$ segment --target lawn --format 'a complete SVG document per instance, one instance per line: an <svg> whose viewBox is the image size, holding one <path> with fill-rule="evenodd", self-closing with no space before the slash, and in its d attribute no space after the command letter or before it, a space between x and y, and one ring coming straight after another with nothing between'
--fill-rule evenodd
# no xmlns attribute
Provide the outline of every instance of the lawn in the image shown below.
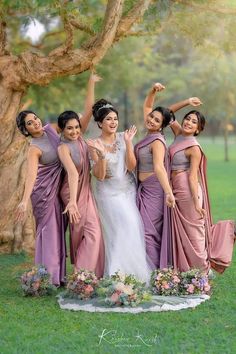
<svg viewBox="0 0 236 354"><path fill-rule="evenodd" d="M23 254L17 255L0 255L0 353L38 353L117 353L156 353L160 354L169 353L177 354L182 353L236 353L235 333L236 329L236 258L231 266L222 276L217 276L214 282L214 289L211 299L195 309L184 310L176 312L149 313L136 315L122 314L93 314L82 312L74 312L59 310L55 296L40 298L26 298L22 296L18 281L18 275L31 266L32 260ZM209 159L209 187L214 220L230 218L235 219L236 211L236 191L234 177L236 170L236 143L230 145L230 162L223 162L222 143L219 139L213 146L208 140L203 140L202 144ZM102 333L106 334L103 338L99 337Z"/></svg>

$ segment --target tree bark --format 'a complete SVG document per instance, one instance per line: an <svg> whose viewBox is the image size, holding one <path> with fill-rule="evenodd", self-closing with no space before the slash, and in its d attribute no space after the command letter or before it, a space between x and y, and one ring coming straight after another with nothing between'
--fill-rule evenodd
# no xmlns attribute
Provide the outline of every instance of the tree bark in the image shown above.
<svg viewBox="0 0 236 354"><path fill-rule="evenodd" d="M25 225L15 224L14 219L15 208L20 201L22 196L25 177L25 159L28 142L16 129L15 118L20 108L21 100L24 92L16 91L0 86L0 124L1 128L0 141L0 188L1 202L0 225L0 252L18 252L23 249L28 252L32 252L34 247L34 221L32 217L32 211L30 207L28 218L24 224Z"/></svg>

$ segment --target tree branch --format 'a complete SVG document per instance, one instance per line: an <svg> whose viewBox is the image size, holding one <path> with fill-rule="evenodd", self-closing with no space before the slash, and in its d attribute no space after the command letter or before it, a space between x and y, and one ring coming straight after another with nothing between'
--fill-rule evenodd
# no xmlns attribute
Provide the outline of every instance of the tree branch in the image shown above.
<svg viewBox="0 0 236 354"><path fill-rule="evenodd" d="M192 3L189 3L189 1L181 0L179 0L178 3L182 5L184 5L188 7L194 8L194 9L203 11L212 12L220 14L236 14L236 9L232 9L221 7L213 7L206 5L200 5Z"/></svg>
<svg viewBox="0 0 236 354"><path fill-rule="evenodd" d="M93 36L96 34L94 30L88 25L84 23L80 22L77 20L73 18L70 21L71 25L75 27L75 28L80 30L84 32Z"/></svg>
<svg viewBox="0 0 236 354"><path fill-rule="evenodd" d="M0 20L0 56L7 55L8 53L8 51L6 49L7 40L6 31L6 22L2 20Z"/></svg>
<svg viewBox="0 0 236 354"><path fill-rule="evenodd" d="M23 53L17 57L12 56L0 58L0 71L4 76L4 83L7 87L11 87L21 91L31 84L46 85L50 83L52 79L63 76L78 74L84 71L88 70L101 60L117 38L125 35L125 31L130 29L132 25L140 19L147 8L151 0L139 1L121 21L124 0L108 0L102 28L101 32L91 38L84 46L79 49L72 49L73 43L73 35L70 25L67 29L67 39L64 45L57 48L45 56L28 51Z"/></svg>
<svg viewBox="0 0 236 354"><path fill-rule="evenodd" d="M119 26L116 34L115 41L120 41L118 40L122 37L127 35L126 34L131 28L134 23L136 23L141 19L151 2L151 0L139 0L132 8L128 13L127 15L122 18L119 24Z"/></svg>

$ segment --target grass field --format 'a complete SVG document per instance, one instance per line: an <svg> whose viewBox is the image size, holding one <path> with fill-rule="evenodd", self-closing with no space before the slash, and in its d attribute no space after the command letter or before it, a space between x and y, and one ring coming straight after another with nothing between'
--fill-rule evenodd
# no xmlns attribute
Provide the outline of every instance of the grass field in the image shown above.
<svg viewBox="0 0 236 354"><path fill-rule="evenodd" d="M78 312L63 311L59 309L55 297L37 298L23 298L18 283L18 275L31 266L31 260L21 253L20 255L0 255L0 353L38 353L117 353L154 353L158 354L171 353L175 354L182 353L216 353L236 353L236 342L235 338L236 328L236 258L231 266L222 276L217 276L214 282L214 290L211 299L195 309L184 310L177 312L148 313L136 315L122 314L94 314ZM236 190L235 186L236 162L236 143L230 145L230 159L227 163L223 161L222 142L218 140L215 145L210 144L206 139L201 142L209 158L209 187L214 220L229 218L235 219L236 213ZM104 330L111 331L103 341L99 342L99 337Z"/></svg>

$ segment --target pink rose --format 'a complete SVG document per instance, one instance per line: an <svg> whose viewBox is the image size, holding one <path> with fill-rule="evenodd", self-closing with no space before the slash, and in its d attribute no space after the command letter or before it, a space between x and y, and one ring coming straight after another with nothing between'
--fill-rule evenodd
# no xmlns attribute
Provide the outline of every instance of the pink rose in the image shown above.
<svg viewBox="0 0 236 354"><path fill-rule="evenodd" d="M207 283L204 287L204 291L208 292L210 289L211 288L209 284Z"/></svg>
<svg viewBox="0 0 236 354"><path fill-rule="evenodd" d="M91 285L87 285L84 289L85 294L89 295L92 291L93 292L94 289L93 288Z"/></svg>
<svg viewBox="0 0 236 354"><path fill-rule="evenodd" d="M116 292L114 292L111 296L111 301L115 303L117 303L119 299L119 294Z"/></svg>
<svg viewBox="0 0 236 354"><path fill-rule="evenodd" d="M194 285L192 284L190 284L187 289L188 292L192 294L193 292L194 294Z"/></svg>
<svg viewBox="0 0 236 354"><path fill-rule="evenodd" d="M179 277L175 275L173 277L173 282L175 283L179 283L180 281Z"/></svg>

